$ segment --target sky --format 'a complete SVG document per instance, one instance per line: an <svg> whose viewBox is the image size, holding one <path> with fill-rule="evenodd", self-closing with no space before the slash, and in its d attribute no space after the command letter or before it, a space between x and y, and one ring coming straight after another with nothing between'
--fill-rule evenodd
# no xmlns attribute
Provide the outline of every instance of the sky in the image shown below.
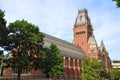
<svg viewBox="0 0 120 80"><path fill-rule="evenodd" d="M119 38L120 34L120 8L117 8L115 2L111 0L0 0L0 9L4 10L5 12L5 18L7 21L7 26L10 22L14 22L16 20L20 20L24 19L31 23L36 25L39 27L40 31L51 35L64 40L71 42L73 41L73 26L75 22L76 17L78 13L78 10L81 9L86 8L92 24L94 29L94 34L98 44L99 46L102 39L103 41L111 59L112 60L120 60L120 36Z"/></svg>

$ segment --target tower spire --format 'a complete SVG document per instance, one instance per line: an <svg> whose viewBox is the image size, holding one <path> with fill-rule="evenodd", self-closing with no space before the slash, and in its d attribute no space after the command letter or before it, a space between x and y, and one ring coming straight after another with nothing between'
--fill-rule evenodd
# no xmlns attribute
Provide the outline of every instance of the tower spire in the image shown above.
<svg viewBox="0 0 120 80"><path fill-rule="evenodd" d="M85 9L82 9L78 10L78 14L75 21L74 28L74 44L78 45L83 48L84 51L87 52L88 42L88 41L91 35L92 37L93 33L93 29L91 25L90 18L89 20L87 9L83 8Z"/></svg>

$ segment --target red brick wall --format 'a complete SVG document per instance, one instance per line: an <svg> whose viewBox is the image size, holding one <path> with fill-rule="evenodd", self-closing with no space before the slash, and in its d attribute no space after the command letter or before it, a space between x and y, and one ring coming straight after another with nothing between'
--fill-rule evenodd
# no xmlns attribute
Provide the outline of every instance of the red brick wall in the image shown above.
<svg viewBox="0 0 120 80"><path fill-rule="evenodd" d="M6 75L11 75L12 73L12 72L11 68L4 68L3 71L3 76Z"/></svg>
<svg viewBox="0 0 120 80"><path fill-rule="evenodd" d="M87 27L86 26L83 26L79 27L74 27L74 39L73 43L79 46L83 49L83 51L87 53L88 49L88 42L87 44L88 40ZM77 34L75 33L81 31L85 31L85 33L84 34L76 35Z"/></svg>
<svg viewBox="0 0 120 80"><path fill-rule="evenodd" d="M79 68L80 69L76 68L78 69L70 68L65 68L65 76L67 76L73 78L80 78L80 76L82 72L83 71Z"/></svg>

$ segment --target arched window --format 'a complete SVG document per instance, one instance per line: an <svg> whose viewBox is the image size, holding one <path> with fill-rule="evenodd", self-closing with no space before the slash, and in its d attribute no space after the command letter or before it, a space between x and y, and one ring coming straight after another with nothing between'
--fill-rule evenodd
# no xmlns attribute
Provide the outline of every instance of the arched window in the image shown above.
<svg viewBox="0 0 120 80"><path fill-rule="evenodd" d="M82 64L80 59L79 62L79 66L81 69Z"/></svg>
<svg viewBox="0 0 120 80"><path fill-rule="evenodd" d="M73 64L73 58L70 58L70 65L72 68Z"/></svg>
<svg viewBox="0 0 120 80"><path fill-rule="evenodd" d="M65 57L65 66L68 67L68 57Z"/></svg>
<svg viewBox="0 0 120 80"><path fill-rule="evenodd" d="M75 67L79 66L77 64L77 59L75 59Z"/></svg>

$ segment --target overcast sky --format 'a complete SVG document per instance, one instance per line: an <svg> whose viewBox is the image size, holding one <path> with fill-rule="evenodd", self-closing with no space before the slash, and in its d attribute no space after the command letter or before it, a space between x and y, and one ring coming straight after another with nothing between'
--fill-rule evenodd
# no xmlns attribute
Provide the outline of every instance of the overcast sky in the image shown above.
<svg viewBox="0 0 120 80"><path fill-rule="evenodd" d="M116 8L115 2L114 2L111 0L0 0L0 9L5 10L5 19L7 20L7 24L11 23L9 22L13 22L16 20L20 20L24 19L38 26L39 26L40 30L41 31L51 35L62 39L67 41L72 42L73 40L73 26L79 9L87 8L89 16L94 29L94 34L96 38L98 45L100 45L101 40L103 40L106 48L109 53L111 59L114 60L120 60L120 19L120 8Z"/></svg>

